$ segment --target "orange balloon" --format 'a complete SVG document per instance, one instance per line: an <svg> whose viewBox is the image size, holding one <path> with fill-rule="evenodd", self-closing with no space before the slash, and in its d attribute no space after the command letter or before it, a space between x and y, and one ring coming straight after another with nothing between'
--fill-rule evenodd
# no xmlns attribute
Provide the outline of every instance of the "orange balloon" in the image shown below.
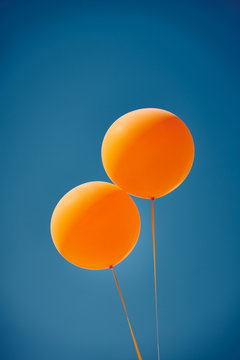
<svg viewBox="0 0 240 360"><path fill-rule="evenodd" d="M140 218L138 210L134 202L130 196L113 184L102 182L90 182L76 187L67 193L58 203L53 213L51 221L51 233L53 241L57 249L63 257L71 263L82 268L95 270L100 269L105 269L120 263L132 250L137 242L140 230Z"/></svg>
<svg viewBox="0 0 240 360"><path fill-rule="evenodd" d="M114 122L105 135L102 146L102 159L105 170L112 181L121 188L127 192L133 195L144 198L157 198L165 195L177 188L184 180L187 176L192 166L194 155L194 143L190 132L185 124L178 117L171 113L160 109L150 108L146 108L130 112L124 115Z"/></svg>

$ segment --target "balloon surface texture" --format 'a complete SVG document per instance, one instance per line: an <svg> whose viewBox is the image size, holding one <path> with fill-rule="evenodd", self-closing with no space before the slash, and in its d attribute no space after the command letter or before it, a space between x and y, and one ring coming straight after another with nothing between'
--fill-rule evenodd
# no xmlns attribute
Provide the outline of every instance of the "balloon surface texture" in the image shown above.
<svg viewBox="0 0 240 360"><path fill-rule="evenodd" d="M112 181L121 188L130 194L144 198L157 198L165 195L172 191L182 183L187 176L192 166L194 155L194 143L190 132L184 122L172 113L164 110L152 108L147 108L130 112L124 115L114 122L105 135L102 146L102 159L105 170Z"/></svg>
<svg viewBox="0 0 240 360"><path fill-rule="evenodd" d="M71 263L77 266L88 269L105 269L120 263L131 251L137 242L140 230L140 218L138 210L134 202L128 194L112 184L103 182L96 181L83 184L69 191L58 203L53 213L51 221L51 233L53 241L57 249L63 257Z"/></svg>

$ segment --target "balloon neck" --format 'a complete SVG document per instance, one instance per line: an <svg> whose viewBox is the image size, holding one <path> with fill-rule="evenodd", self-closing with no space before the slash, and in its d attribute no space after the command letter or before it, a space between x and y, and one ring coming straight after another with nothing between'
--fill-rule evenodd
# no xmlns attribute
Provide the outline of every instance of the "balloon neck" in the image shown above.
<svg viewBox="0 0 240 360"><path fill-rule="evenodd" d="M151 200L155 200L155 197L151 197Z"/></svg>
<svg viewBox="0 0 240 360"><path fill-rule="evenodd" d="M110 264L109 269L113 269L113 266L111 265Z"/></svg>

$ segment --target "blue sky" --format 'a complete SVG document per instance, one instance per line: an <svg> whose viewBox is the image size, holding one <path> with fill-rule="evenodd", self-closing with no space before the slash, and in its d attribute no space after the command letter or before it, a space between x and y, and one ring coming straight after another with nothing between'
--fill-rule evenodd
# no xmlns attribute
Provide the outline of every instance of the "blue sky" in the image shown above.
<svg viewBox="0 0 240 360"><path fill-rule="evenodd" d="M196 154L192 171L184 183L172 193L156 201L156 239L159 305L160 348L162 360L201 360L220 359L236 360L240 358L239 337L240 328L239 239L239 62L240 8L237 1L104 1L100 2L62 1L8 1L0 2L0 70L1 180L0 305L0 351L1 359L21 360L66 359L135 360L136 356L120 300L111 271L88 271L72 266L59 256L51 240L49 226L52 212L59 199L72 188L84 182L95 180L109 181L101 162L101 142L108 127L120 116L132 110L145 107L158 107L175 113L187 124L194 138ZM150 201L134 198L140 211L142 226L138 244L128 258L115 268L143 359L156 359L156 353Z"/></svg>

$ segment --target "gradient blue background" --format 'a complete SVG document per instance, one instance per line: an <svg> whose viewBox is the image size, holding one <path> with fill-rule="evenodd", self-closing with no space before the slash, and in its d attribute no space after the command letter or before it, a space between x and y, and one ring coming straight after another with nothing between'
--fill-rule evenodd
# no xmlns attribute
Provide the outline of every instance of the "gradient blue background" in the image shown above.
<svg viewBox="0 0 240 360"><path fill-rule="evenodd" d="M51 241L49 225L52 212L57 202L67 191L81 183L93 180L108 180L101 162L100 150L103 136L112 122L126 112L143 107L159 107L177 114L190 128L195 142L196 154L194 165L188 178L177 190L156 202L156 226L161 360L240 359L239 208L239 64L240 8L237 1L201 1L137 2L127 1L111 2L49 1L0 1L0 90L1 168L0 317L0 358L13 360L74 359L133 360L137 358L111 271L88 271L72 266L59 255ZM116 270L143 359L156 359L153 270L150 213L150 202L135 198L141 215L142 225L139 242L131 254Z"/></svg>

